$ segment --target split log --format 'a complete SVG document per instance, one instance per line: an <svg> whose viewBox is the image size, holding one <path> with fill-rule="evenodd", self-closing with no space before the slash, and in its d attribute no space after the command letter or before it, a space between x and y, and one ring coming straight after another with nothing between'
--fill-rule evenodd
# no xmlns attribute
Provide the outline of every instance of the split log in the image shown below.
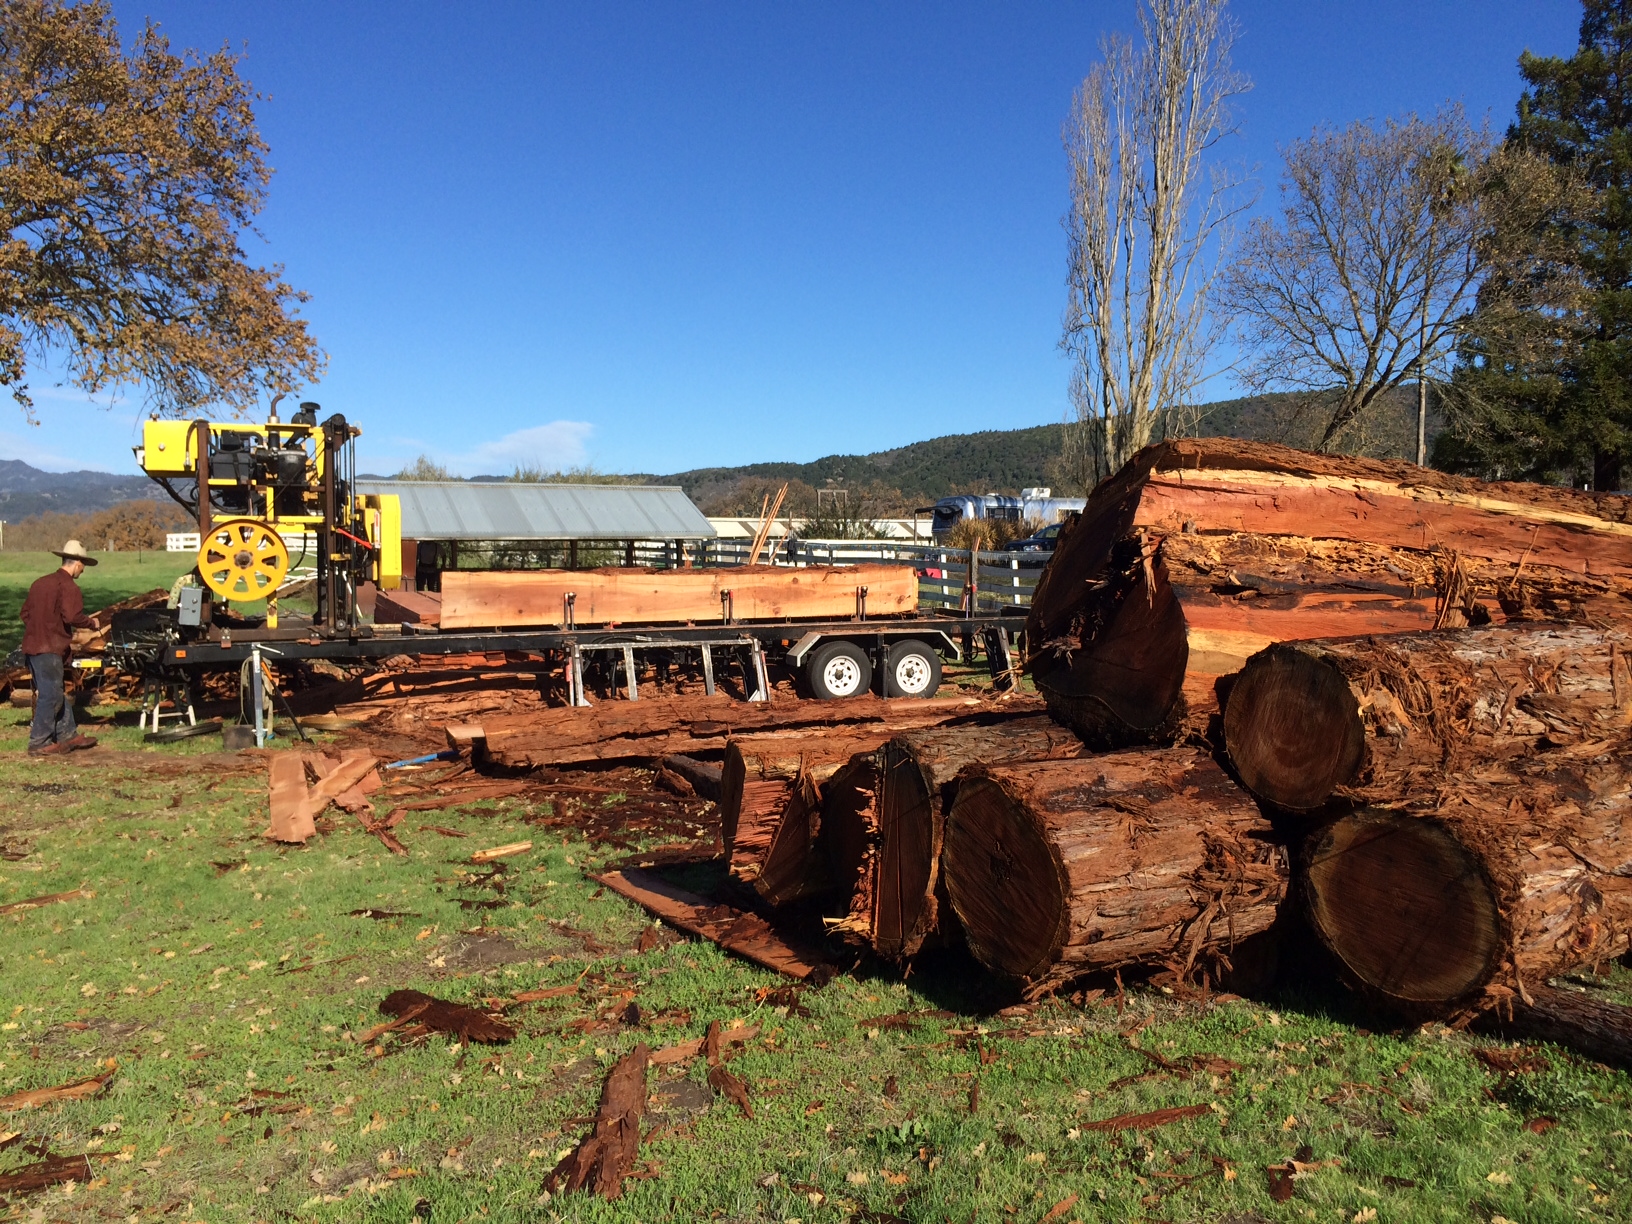
<svg viewBox="0 0 1632 1224"><path fill-rule="evenodd" d="M1231 686L1222 724L1225 747L1242 783L1267 802L1295 812L1316 808L1335 792L1371 805L1403 801L1447 772L1457 772L1471 762L1511 759L1535 750L1539 741L1616 738L1632 724L1632 672L1628 668L1626 631L1574 625L1521 624L1477 629L1277 644L1253 656Z"/></svg>
<svg viewBox="0 0 1632 1224"><path fill-rule="evenodd" d="M1175 731L1183 716L1172 676L1188 670L1187 696L1212 704L1206 678L1229 674L1254 652L1280 641L1449 627L1510 619L1622 617L1620 595L1632 590L1632 512L1625 499L1539 485L1486 483L1398 463L1314 455L1268 444L1226 439L1194 439L1149 446L1094 491L1080 518L1066 529L1035 591L1028 623L1029 669L1057 715L1093 739L1152 740ZM1116 615L1142 581L1149 638L1133 657L1105 643L1132 630ZM1130 568L1139 558L1151 558L1151 572L1142 578ZM1139 715L1115 717L1114 700Z"/></svg>
<svg viewBox="0 0 1632 1224"><path fill-rule="evenodd" d="M759 565L717 569L643 569L618 567L584 571L548 570L516 572L448 571L442 575L440 629L547 627L562 625L569 593L575 625L583 626L636 623L722 622L728 613L736 619L794 619L850 617L860 612L863 587L868 615L916 614L918 598L916 573L910 565L873 563L849 566L776 567Z"/></svg>
<svg viewBox="0 0 1632 1224"><path fill-rule="evenodd" d="M1037 997L1082 974L1136 964L1167 966L1183 978L1210 962L1221 968L1236 942L1271 927L1288 888L1288 858L1252 800L1204 753L1188 748L1124 751L1073 760L975 768L962 777L947 824L943 864L948 893L973 953L988 969L1023 983L1027 997Z"/></svg>
<svg viewBox="0 0 1632 1224"><path fill-rule="evenodd" d="M832 833L852 896L846 917L832 928L838 933L860 940L884 957L903 959L916 955L930 936L951 922L940 872L946 815L950 811L960 771L972 765L1073 758L1085 751L1079 738L1045 717L1029 717L989 725L932 729L898 734L830 786L834 793L823 819L850 826Z"/></svg>
<svg viewBox="0 0 1632 1224"><path fill-rule="evenodd" d="M1532 986L1528 989L1532 997L1529 1004L1515 1006L1511 1016L1496 1020L1493 1026L1502 1033L1566 1046L1596 1061L1632 1071L1632 1008L1575 991L1546 986Z"/></svg>
<svg viewBox="0 0 1632 1224"><path fill-rule="evenodd" d="M1632 944L1632 832L1623 822L1632 798L1632 749L1589 743L1551 750L1506 767L1488 762L1445 778L1405 809L1360 809L1313 833L1304 854L1303 899L1313 928L1362 990L1412 1016L1464 1017L1531 1001L1550 977L1622 956Z"/></svg>

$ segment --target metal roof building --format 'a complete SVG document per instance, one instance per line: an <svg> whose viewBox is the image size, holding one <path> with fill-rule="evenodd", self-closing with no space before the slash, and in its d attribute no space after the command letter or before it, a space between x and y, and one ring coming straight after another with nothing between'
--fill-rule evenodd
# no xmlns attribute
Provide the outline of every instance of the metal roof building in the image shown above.
<svg viewBox="0 0 1632 1224"><path fill-rule="evenodd" d="M510 541L664 541L713 539L718 533L680 488L656 486L403 481L360 479L354 485L359 494L392 494L400 499L404 540Z"/></svg>

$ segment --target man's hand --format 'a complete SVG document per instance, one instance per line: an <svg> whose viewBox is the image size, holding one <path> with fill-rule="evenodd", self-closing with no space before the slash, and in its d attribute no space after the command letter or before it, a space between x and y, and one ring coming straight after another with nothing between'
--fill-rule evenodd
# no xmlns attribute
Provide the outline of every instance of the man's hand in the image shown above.
<svg viewBox="0 0 1632 1224"><path fill-rule="evenodd" d="M75 647L88 647L102 644L102 630L94 628L83 628L73 630L71 637L71 645Z"/></svg>

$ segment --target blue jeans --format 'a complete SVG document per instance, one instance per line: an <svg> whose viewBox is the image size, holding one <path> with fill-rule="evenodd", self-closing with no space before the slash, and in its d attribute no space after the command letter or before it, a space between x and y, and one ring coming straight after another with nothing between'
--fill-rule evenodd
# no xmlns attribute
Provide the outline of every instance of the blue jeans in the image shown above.
<svg viewBox="0 0 1632 1224"><path fill-rule="evenodd" d="M73 739L77 733L72 704L66 700L64 680L65 662L59 654L35 654L26 656L33 679L35 698L35 710L29 738L29 749L37 749L54 742L60 743Z"/></svg>

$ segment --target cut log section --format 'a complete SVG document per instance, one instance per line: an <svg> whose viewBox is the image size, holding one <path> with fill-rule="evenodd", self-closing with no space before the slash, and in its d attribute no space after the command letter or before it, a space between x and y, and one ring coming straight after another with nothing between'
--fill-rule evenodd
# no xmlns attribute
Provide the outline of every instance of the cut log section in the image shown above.
<svg viewBox="0 0 1632 1224"><path fill-rule="evenodd" d="M1473 761L1510 759L1532 750L1543 735L1553 741L1618 737L1632 724L1632 676L1626 655L1628 633L1576 625L1521 624L1475 629L1277 644L1253 656L1231 687L1223 721L1224 746L1242 782L1269 803L1294 811L1314 810L1336 792L1370 804L1398 802Z"/></svg>
<svg viewBox="0 0 1632 1224"><path fill-rule="evenodd" d="M1072 732L1041 716L988 725L933 729L896 735L868 760L849 771L837 785L844 793L834 795L829 819L850 825L834 839L846 847L844 880L852 885L848 915L834 927L838 933L860 940L885 958L904 959L917 954L931 935L951 921L940 870L946 816L955 793L957 773L970 765L1077 757L1084 752L1082 743Z"/></svg>
<svg viewBox="0 0 1632 1224"><path fill-rule="evenodd" d="M787 619L853 617L864 609L867 615L905 615L917 612L917 576L911 565L872 564L804 567L747 566L724 569L672 569L607 568L583 571L551 570L508 572L447 570L442 576L439 626L442 630L557 626L564 623L569 602L574 623L579 626L646 623L719 622L728 619Z"/></svg>
<svg viewBox="0 0 1632 1224"><path fill-rule="evenodd" d="M992 971L1023 983L1028 997L1037 997L1084 973L1135 964L1168 966L1183 977L1211 961L1226 962L1235 943L1270 927L1288 890L1288 858L1255 805L1208 756L1192 748L1126 750L1074 760L976 768L963 776L948 820L943 861L949 895L973 954Z"/></svg>
<svg viewBox="0 0 1632 1224"><path fill-rule="evenodd" d="M1413 1016L1461 1017L1530 999L1549 977L1624 955L1632 944L1632 831L1624 828L1624 813L1632 802L1632 751L1596 743L1554 750L1523 761L1517 770L1487 763L1448 777L1410 810L1363 809L1334 821L1312 835L1306 850L1302 893L1311 924L1361 989Z"/></svg>

